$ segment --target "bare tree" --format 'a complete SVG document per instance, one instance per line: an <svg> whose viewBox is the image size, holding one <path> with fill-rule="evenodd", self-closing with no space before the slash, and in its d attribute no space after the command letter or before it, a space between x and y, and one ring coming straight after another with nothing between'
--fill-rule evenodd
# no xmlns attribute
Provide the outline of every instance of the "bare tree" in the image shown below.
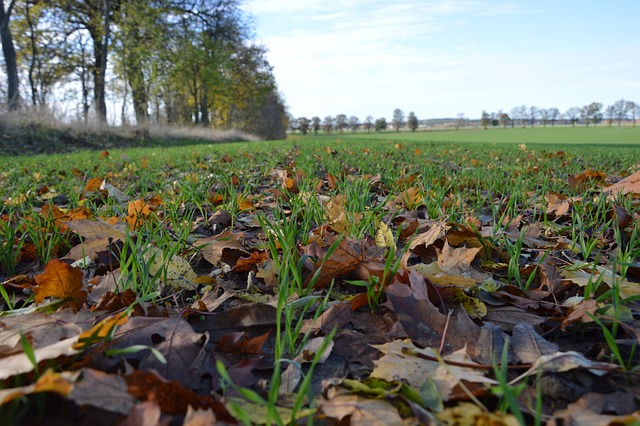
<svg viewBox="0 0 640 426"><path fill-rule="evenodd" d="M566 117L572 125L574 128L575 126L581 111L580 108L576 107L571 107L566 111L565 115Z"/></svg>
<svg viewBox="0 0 640 426"><path fill-rule="evenodd" d="M608 122L609 127L611 127L614 119L616 115L616 110L614 105L608 105L605 109L605 116Z"/></svg>
<svg viewBox="0 0 640 426"><path fill-rule="evenodd" d="M372 116L370 115L368 115L365 120L364 123L364 127L367 132L370 133L370 132L374 127L374 120Z"/></svg>
<svg viewBox="0 0 640 426"><path fill-rule="evenodd" d="M532 105L529 109L529 118L531 127L534 127L536 120L536 119L538 116L539 111L537 107L533 106Z"/></svg>
<svg viewBox="0 0 640 426"><path fill-rule="evenodd" d="M335 119L335 126L336 128L339 132L341 134L343 133L344 129L348 127L347 116L344 114L338 114Z"/></svg>
<svg viewBox="0 0 640 426"><path fill-rule="evenodd" d="M547 108L548 114L548 116L551 123L552 127L554 127L555 123L559 117L560 116L560 112L558 108L553 107L548 109Z"/></svg>
<svg viewBox="0 0 640 426"><path fill-rule="evenodd" d="M549 120L549 110L544 108L541 108L538 112L538 114L543 123L543 125L545 128Z"/></svg>
<svg viewBox="0 0 640 426"><path fill-rule="evenodd" d="M456 126L456 130L459 130L460 127L464 126L464 124L466 120L464 113L458 113L457 115Z"/></svg>

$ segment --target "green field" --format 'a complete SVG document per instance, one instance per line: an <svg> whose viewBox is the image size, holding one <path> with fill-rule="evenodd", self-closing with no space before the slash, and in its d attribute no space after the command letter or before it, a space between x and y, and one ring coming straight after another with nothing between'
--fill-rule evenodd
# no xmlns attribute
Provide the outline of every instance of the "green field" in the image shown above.
<svg viewBox="0 0 640 426"><path fill-rule="evenodd" d="M532 128L500 128L448 130L424 130L411 133L403 131L399 133L389 130L380 133L359 131L355 134L347 133L341 135L333 134L334 137L357 138L368 138L378 140L405 140L438 143L439 142L471 142L494 143L526 143L568 145L578 145L582 144L610 146L621 145L640 145L640 127L633 127L627 126L620 128L601 125L596 127L544 127L540 126Z"/></svg>
<svg viewBox="0 0 640 426"><path fill-rule="evenodd" d="M126 410L142 401L157 403L164 417L179 425L189 405L212 410L218 420L251 424L286 424L307 421L345 423L346 416L378 416L382 424L417 424L428 419L447 425L474 411L474 422L498 424L537 424L568 421L570 407L604 391L629 403L605 413L619 420L640 408L638 400L640 287L640 187L625 180L640 169L640 128L544 128L302 135L275 142L199 143L43 155L0 158L0 331L11 344L0 366L0 424L29 424L86 407L98 407L114 417L129 411L102 403L113 395L98 392L97 403L82 398L82 389L113 383ZM44 398L38 385L56 382L43 390L58 395ZM591 412L588 421L614 421ZM558 395L559 384L579 389ZM52 323L65 332L51 338Z"/></svg>

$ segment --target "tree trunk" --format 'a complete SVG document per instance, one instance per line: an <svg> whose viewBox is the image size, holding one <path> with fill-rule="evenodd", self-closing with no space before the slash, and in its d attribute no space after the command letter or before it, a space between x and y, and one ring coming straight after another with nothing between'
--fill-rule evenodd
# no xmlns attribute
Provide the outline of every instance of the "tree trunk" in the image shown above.
<svg viewBox="0 0 640 426"><path fill-rule="evenodd" d="M20 105L19 84L16 53L9 25L10 17L15 0L12 0L5 11L4 0L0 9L0 35L5 63L7 76L8 98L8 106L10 110L14 110L18 109Z"/></svg>

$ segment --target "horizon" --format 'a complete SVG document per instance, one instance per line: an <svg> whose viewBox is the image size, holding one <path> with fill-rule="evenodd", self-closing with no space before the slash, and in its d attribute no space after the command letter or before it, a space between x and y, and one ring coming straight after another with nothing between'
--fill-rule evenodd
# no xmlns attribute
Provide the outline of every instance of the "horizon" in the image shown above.
<svg viewBox="0 0 640 426"><path fill-rule="evenodd" d="M509 113L511 109L522 105L544 108L556 107L563 113L570 108L600 101L604 108L621 99L640 103L640 82L636 77L640 52L640 40L633 30L640 7L640 2L622 1L604 7L601 2L591 0L579 3L544 0L535 3L495 0L436 0L432 1L402 0L391 4L377 0L325 2L318 0L303 0L294 3L284 0L265 2L251 0L244 7L254 20L257 40L269 50L267 55L290 113L295 117L354 115L364 120L366 116L391 118L395 107L407 114L413 111L420 120L455 117L462 112L468 119L478 119L483 111Z"/></svg>

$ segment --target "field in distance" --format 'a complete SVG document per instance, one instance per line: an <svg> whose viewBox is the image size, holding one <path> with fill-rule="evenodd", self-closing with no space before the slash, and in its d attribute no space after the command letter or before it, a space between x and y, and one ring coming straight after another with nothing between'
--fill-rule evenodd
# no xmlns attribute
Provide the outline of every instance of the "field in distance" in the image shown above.
<svg viewBox="0 0 640 426"><path fill-rule="evenodd" d="M620 128L600 125L596 127L545 127L523 128L519 127L511 128L466 129L454 130L425 130L414 132L388 130L384 132L367 132L363 130L354 133L347 131L341 134L337 132L327 135L322 132L317 135L310 134L306 137L356 138L379 139L395 141L454 142L514 143L528 143L562 145L566 144L623 145L640 145L640 127L624 126ZM303 136L299 133L288 137L294 140Z"/></svg>

